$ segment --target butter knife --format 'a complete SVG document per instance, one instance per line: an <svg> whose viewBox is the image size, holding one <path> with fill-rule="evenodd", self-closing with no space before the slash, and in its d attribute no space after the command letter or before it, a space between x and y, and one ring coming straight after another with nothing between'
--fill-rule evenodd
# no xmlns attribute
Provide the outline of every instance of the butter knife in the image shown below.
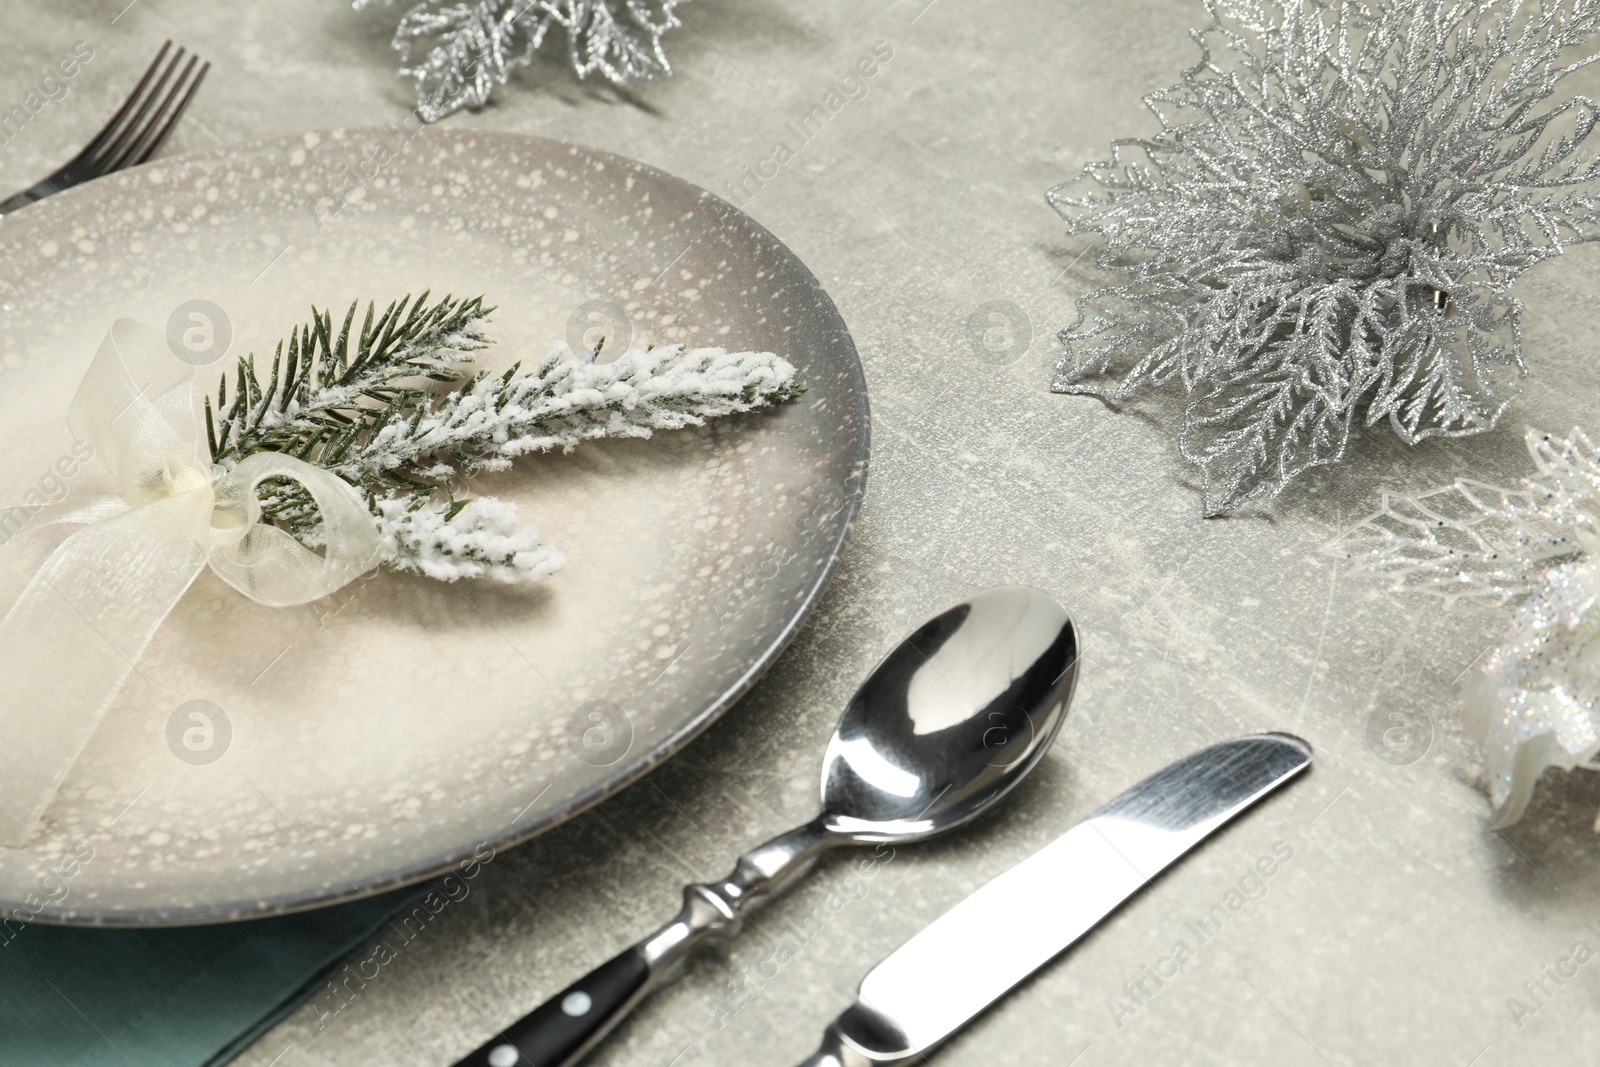
<svg viewBox="0 0 1600 1067"><path fill-rule="evenodd" d="M1074 943L1113 910L1207 836L1309 766L1313 754L1306 741L1280 732L1246 736L1214 745L1174 763L1129 789L1048 845L965 898L877 965L860 984L858 1001L829 1026L821 1049L800 1067L877 1067L915 1063L1016 985Z"/></svg>

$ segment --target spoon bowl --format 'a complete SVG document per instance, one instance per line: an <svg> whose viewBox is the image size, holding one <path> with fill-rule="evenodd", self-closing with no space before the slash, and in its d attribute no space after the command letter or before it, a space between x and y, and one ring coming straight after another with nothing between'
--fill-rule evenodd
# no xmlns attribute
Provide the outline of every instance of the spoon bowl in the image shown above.
<svg viewBox="0 0 1600 1067"><path fill-rule="evenodd" d="M891 652L870 675L847 706L825 754L822 778L823 823L827 830L855 842L913 841L960 826L984 812L1026 776L1046 751L1064 720L1077 675L1077 635L1063 606L1048 594L1026 586L991 588L929 620Z"/></svg>

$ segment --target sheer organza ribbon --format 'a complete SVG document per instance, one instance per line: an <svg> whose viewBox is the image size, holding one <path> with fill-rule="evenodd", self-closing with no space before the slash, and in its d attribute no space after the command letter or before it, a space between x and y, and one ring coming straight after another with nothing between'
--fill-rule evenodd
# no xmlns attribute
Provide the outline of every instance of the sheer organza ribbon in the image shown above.
<svg viewBox="0 0 1600 1067"><path fill-rule="evenodd" d="M0 744L0 846L21 847L157 630L205 566L253 601L276 608L307 603L328 595L377 565L380 535L360 493L332 473L281 453L256 453L226 470L211 463L194 414L192 366L174 357L163 333L139 321L119 319L104 339L70 406L68 425L115 481L120 493L79 503L0 509L0 529L59 523L82 524L39 567L0 624L0 698L9 728ZM262 524L256 488L273 478L299 482L321 510L323 554L312 552L281 529Z"/></svg>

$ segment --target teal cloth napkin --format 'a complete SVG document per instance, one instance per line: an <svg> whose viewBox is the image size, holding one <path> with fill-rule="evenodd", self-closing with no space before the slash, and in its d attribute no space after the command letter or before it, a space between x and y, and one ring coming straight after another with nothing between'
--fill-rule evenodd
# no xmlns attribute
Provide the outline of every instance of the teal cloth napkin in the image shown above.
<svg viewBox="0 0 1600 1067"><path fill-rule="evenodd" d="M315 991L351 953L373 939L390 917L427 890L412 887L356 902L288 916L222 925L157 929L103 929L28 925L0 946L0 1065L23 1067L205 1067L223 1064Z"/></svg>

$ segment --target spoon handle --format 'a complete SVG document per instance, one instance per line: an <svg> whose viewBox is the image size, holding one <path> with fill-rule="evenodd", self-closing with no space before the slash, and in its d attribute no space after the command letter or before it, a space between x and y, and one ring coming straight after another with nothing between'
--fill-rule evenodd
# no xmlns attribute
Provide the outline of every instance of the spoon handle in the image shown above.
<svg viewBox="0 0 1600 1067"><path fill-rule="evenodd" d="M515 1067L531 1063L543 1067L569 1067L579 1061L655 987L670 978L689 951L706 939L726 940L740 931L746 913L759 902L781 891L807 870L822 851L845 840L824 829L821 818L782 835L740 857L732 874L718 882L686 886L683 908L675 918L653 934L591 971L456 1063L455 1067Z"/></svg>

